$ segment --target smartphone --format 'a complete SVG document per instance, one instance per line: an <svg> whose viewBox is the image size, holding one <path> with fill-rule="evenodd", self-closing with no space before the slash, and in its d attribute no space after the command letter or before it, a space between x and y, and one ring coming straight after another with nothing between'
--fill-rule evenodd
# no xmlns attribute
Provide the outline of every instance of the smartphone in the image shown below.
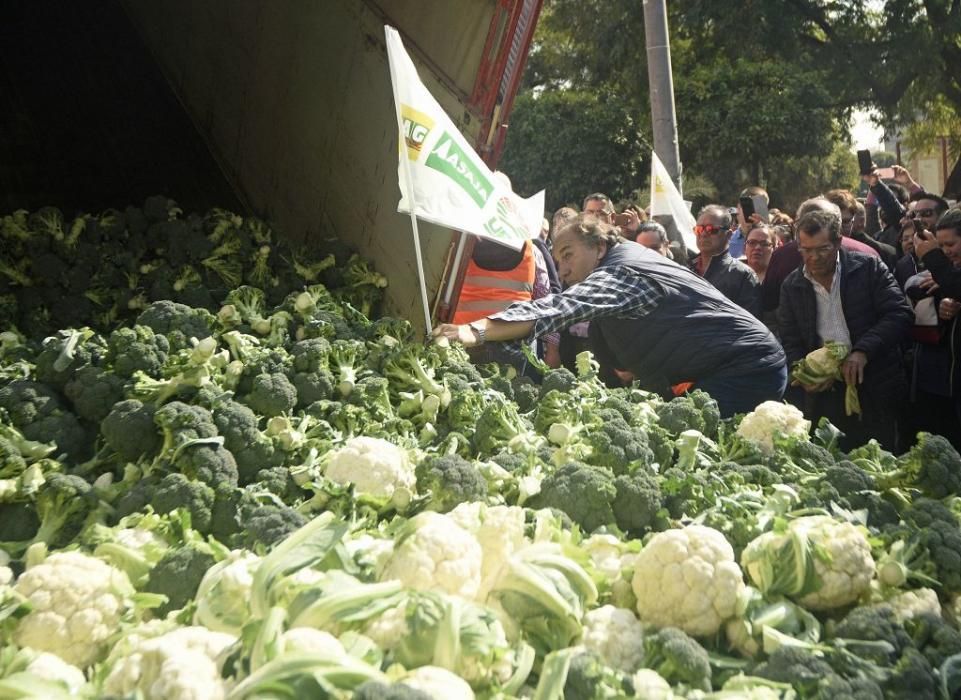
<svg viewBox="0 0 961 700"><path fill-rule="evenodd" d="M857 156L861 175L867 175L871 173L873 169L873 163L870 151L868 150L857 150Z"/></svg>
<svg viewBox="0 0 961 700"><path fill-rule="evenodd" d="M876 170L876 174L879 178L884 179L895 179L895 174L893 168L888 167L886 168L879 168Z"/></svg>
<svg viewBox="0 0 961 700"><path fill-rule="evenodd" d="M770 218L767 201L765 199L762 195L755 195L751 197L754 209L764 223L769 223Z"/></svg>
<svg viewBox="0 0 961 700"><path fill-rule="evenodd" d="M739 197L739 202L743 217L747 222L755 212L754 200L750 197Z"/></svg>
<svg viewBox="0 0 961 700"><path fill-rule="evenodd" d="M630 222L630 215L622 213L620 214L614 214L614 226L627 226Z"/></svg>

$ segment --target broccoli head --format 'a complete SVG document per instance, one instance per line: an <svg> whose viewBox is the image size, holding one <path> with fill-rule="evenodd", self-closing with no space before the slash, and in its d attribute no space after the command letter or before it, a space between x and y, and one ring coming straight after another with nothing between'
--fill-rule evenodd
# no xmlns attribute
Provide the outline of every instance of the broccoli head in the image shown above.
<svg viewBox="0 0 961 700"><path fill-rule="evenodd" d="M540 393L540 398L543 399L550 391L555 390L564 393L569 393L574 389L577 384L577 378L569 369L563 368L553 369L545 373L541 384Z"/></svg>
<svg viewBox="0 0 961 700"><path fill-rule="evenodd" d="M4 411L12 424L21 431L27 439L43 442L55 442L58 448L56 454L65 454L70 461L79 462L90 453L92 445L88 434L75 415L65 408L55 391L45 385L28 380L14 380L0 388L0 408Z"/></svg>
<svg viewBox="0 0 961 700"><path fill-rule="evenodd" d="M612 504L615 522L622 530L633 533L643 533L653 524L662 505L661 491L656 476L645 468L640 468L629 474L618 475L614 482L616 494Z"/></svg>
<svg viewBox="0 0 961 700"><path fill-rule="evenodd" d="M568 671L563 692L563 698L604 698L633 697L633 687L626 675L606 665L600 656L592 652L584 651L573 656Z"/></svg>
<svg viewBox="0 0 961 700"><path fill-rule="evenodd" d="M897 617L893 608L886 604L860 606L853 609L836 625L833 634L835 638L873 642L885 642L890 645L890 651L880 647L875 651L869 648L859 648L859 655L883 666L887 666L897 658L903 650L911 646L912 640Z"/></svg>
<svg viewBox="0 0 961 700"><path fill-rule="evenodd" d="M209 568L216 562L208 547L195 543L189 543L168 550L151 570L144 591L166 596L167 601L153 611L160 616L166 616L169 612L182 609L194 598L201 581Z"/></svg>
<svg viewBox="0 0 961 700"><path fill-rule="evenodd" d="M814 697L821 680L836 675L831 665L814 651L800 646L782 645L769 655L767 660L754 669L753 675L778 682L791 684L802 697Z"/></svg>
<svg viewBox="0 0 961 700"><path fill-rule="evenodd" d="M194 440L215 437L219 434L210 411L201 406L188 404L178 401L174 401L159 408L154 414L155 425L161 429L163 438L162 453L168 453Z"/></svg>
<svg viewBox="0 0 961 700"><path fill-rule="evenodd" d="M160 378L162 368L166 362L170 351L170 344L165 335L158 335L148 326L137 325L115 329L109 336L107 361L117 375L130 379L137 370L155 378Z"/></svg>
<svg viewBox="0 0 961 700"><path fill-rule="evenodd" d="M291 474L290 468L283 465L263 469L257 472L251 485L253 489L265 491L278 497L285 503L293 505L306 498L307 492L298 485Z"/></svg>
<svg viewBox="0 0 961 700"><path fill-rule="evenodd" d="M57 472L46 474L46 484L37 494L36 511L41 523L33 541L46 543L49 548L57 548L64 547L73 542L84 528L97 513L100 501L90 484L81 477Z"/></svg>
<svg viewBox="0 0 961 700"><path fill-rule="evenodd" d="M487 483L473 463L457 455L430 456L424 459L416 467L417 490L422 494L430 493L429 509L447 513L460 503L485 500L488 492Z"/></svg>
<svg viewBox="0 0 961 700"><path fill-rule="evenodd" d="M166 336L170 346L170 351L174 352L191 347L190 339L195 338L199 340L212 335L216 324L216 318L206 309L194 308L169 300L159 300L148 305L136 320L136 325L149 327L156 334Z"/></svg>
<svg viewBox="0 0 961 700"><path fill-rule="evenodd" d="M712 671L708 654L700 644L678 628L666 627L653 634L645 636L644 642L645 654L645 666L656 671L671 684L683 683L691 687L710 692Z"/></svg>
<svg viewBox="0 0 961 700"><path fill-rule="evenodd" d="M269 469L283 464L286 454L281 450L277 449L273 441L260 430L258 417L249 407L230 399L224 399L217 402L213 409L214 422L219 433L225 440L224 445L233 455L237 466L239 483L246 484L254 480L258 472L263 469Z"/></svg>
<svg viewBox="0 0 961 700"><path fill-rule="evenodd" d="M298 400L297 390L285 374L278 372L273 373L262 373L253 378L250 392L243 397L243 401L257 413L269 417L290 413L297 404Z"/></svg>
<svg viewBox="0 0 961 700"><path fill-rule="evenodd" d="M912 639L914 646L923 653L928 662L935 668L940 668L947 658L961 653L961 632L941 617L929 614L925 614L909 620L905 622L905 626Z"/></svg>
<svg viewBox="0 0 961 700"><path fill-rule="evenodd" d="M204 534L210 531L212 519L212 511L215 500L215 490L203 482L189 479L182 474L174 473L165 476L148 492L147 499L157 513L166 514L181 508L189 514L191 527Z"/></svg>
<svg viewBox="0 0 961 700"><path fill-rule="evenodd" d="M716 439L720 416L717 404L708 394L698 389L681 396L677 397L659 405L655 408L660 426L675 436L687 430L696 430L712 439Z"/></svg>
<svg viewBox="0 0 961 700"><path fill-rule="evenodd" d="M93 364L100 364L106 354L106 342L89 328L63 330L44 340L42 349L37 356L35 374L39 382L62 389L78 369Z"/></svg>
<svg viewBox="0 0 961 700"><path fill-rule="evenodd" d="M219 444L211 444L199 443L186 445L176 453L172 466L190 479L196 479L214 487L221 484L232 486L238 486L238 467L231 452Z"/></svg>
<svg viewBox="0 0 961 700"><path fill-rule="evenodd" d="M123 398L124 380L110 370L91 365L79 369L65 386L64 393L73 406L75 413L81 418L99 424L108 414L114 404Z"/></svg>
<svg viewBox="0 0 961 700"><path fill-rule="evenodd" d="M254 507L243 514L243 529L235 538L234 545L246 548L261 554L266 553L271 547L285 538L291 533L306 524L307 519L297 511L292 508L270 504Z"/></svg>
<svg viewBox="0 0 961 700"><path fill-rule="evenodd" d="M927 495L934 498L943 498L961 492L961 457L948 440L942 436L921 432L918 436L918 441L910 450L898 459L898 470L901 476L900 482L904 485L919 489Z"/></svg>
<svg viewBox="0 0 961 700"><path fill-rule="evenodd" d="M128 399L113 404L105 418L101 421L100 430L105 443L127 462L135 462L143 456L155 454L160 448L163 441L160 433L154 421L154 407L134 399Z"/></svg>
<svg viewBox="0 0 961 700"><path fill-rule="evenodd" d="M540 492L532 498L529 504L532 508L555 508L565 513L586 532L590 533L600 527L615 523L615 518L612 506L617 494L614 474L608 469L569 461L543 480Z"/></svg>
<svg viewBox="0 0 961 700"><path fill-rule="evenodd" d="M915 700L919 698L934 698L939 697L939 684L935 671L922 653L913 647L905 650L892 669L888 678L883 684L884 695L887 700Z"/></svg>

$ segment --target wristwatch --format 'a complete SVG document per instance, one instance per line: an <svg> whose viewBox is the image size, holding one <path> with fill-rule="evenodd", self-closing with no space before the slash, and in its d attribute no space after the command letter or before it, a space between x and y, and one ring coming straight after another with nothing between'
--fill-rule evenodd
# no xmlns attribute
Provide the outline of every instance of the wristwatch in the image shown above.
<svg viewBox="0 0 961 700"><path fill-rule="evenodd" d="M474 331L477 339L477 345L485 344L486 340L486 329L482 326L476 324L476 321L468 324L470 328Z"/></svg>

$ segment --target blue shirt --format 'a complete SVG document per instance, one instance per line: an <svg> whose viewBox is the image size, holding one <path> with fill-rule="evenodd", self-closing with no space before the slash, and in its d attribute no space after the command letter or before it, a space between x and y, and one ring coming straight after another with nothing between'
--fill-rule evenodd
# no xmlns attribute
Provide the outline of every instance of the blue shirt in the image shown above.
<svg viewBox="0 0 961 700"><path fill-rule="evenodd" d="M729 242L729 254L736 260L744 256L745 252L746 235L743 232L738 225Z"/></svg>

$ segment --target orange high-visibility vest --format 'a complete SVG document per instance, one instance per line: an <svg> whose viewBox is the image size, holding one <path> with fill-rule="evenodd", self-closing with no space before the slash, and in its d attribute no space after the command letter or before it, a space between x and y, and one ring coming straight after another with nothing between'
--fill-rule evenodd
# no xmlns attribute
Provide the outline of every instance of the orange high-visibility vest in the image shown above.
<svg viewBox="0 0 961 700"><path fill-rule="evenodd" d="M523 258L514 269L503 271L488 270L478 266L472 259L467 267L456 310L451 321L456 324L465 324L491 315L505 309L514 302L531 301L536 270L533 248L530 242L525 242Z"/></svg>

